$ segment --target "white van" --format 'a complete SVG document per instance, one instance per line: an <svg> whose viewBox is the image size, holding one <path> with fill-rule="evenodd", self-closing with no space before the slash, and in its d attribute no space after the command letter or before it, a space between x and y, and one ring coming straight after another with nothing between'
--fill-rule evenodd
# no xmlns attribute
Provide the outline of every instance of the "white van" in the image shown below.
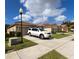
<svg viewBox="0 0 79 59"><path fill-rule="evenodd" d="M30 28L28 29L28 33L31 37L31 35L37 36L42 39L45 38L49 38L51 36L51 32L49 32L45 30L42 28Z"/></svg>

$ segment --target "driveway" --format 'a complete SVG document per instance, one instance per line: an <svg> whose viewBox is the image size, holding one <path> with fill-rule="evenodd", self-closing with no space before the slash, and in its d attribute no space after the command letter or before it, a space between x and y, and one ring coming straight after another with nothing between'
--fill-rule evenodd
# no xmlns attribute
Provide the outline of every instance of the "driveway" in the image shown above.
<svg viewBox="0 0 79 59"><path fill-rule="evenodd" d="M23 37L34 42L38 43L38 45L27 48L22 49L15 52L9 53L9 54L6 54L6 59L12 59L12 58L17 59L18 57L19 59L38 59L38 57L42 56L43 55L52 50L55 49L58 51L63 55L69 58L68 59L72 58L71 55L73 56L73 53L69 52L65 53L65 51L70 51L70 49L68 49L69 47L72 47L72 52L73 52L73 43L71 44L71 42L74 42L70 40L73 38L73 35L72 36L69 36L61 39L50 39L50 40L43 40L35 37L31 37L26 35L26 36ZM15 56L16 58L14 58L14 55L17 55ZM69 46L68 44L70 44ZM10 58L11 56L12 58ZM64 48L64 51L63 48ZM67 48L65 49L65 48ZM12 54L14 54L12 55ZM17 56L19 56L17 57ZM66 44L67 44L67 45ZM62 49L62 50L61 49ZM63 51L62 51L63 50ZM68 56L69 56L69 57Z"/></svg>
<svg viewBox="0 0 79 59"><path fill-rule="evenodd" d="M41 39L34 37L26 35L26 36L23 37L34 42L39 43L37 44L42 45L49 48L54 48L58 46L60 46L65 43L73 39L75 37L73 35L59 39Z"/></svg>
<svg viewBox="0 0 79 59"><path fill-rule="evenodd" d="M57 42L61 41L59 42L64 41L68 41L74 38L74 35L73 35L59 39L54 39L56 38L52 39L41 39L36 37L25 35L24 38L25 38L32 41L37 43L40 44L47 42L46 43L46 44L50 42L50 43L54 41L54 42L57 41L55 42L59 41Z"/></svg>

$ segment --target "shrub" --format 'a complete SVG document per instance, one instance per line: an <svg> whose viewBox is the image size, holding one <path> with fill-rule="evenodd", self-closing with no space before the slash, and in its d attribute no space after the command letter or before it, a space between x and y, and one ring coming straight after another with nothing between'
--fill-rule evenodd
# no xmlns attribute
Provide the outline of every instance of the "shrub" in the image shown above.
<svg viewBox="0 0 79 59"><path fill-rule="evenodd" d="M22 36L21 35L21 32L17 32L16 35L18 37Z"/></svg>
<svg viewBox="0 0 79 59"><path fill-rule="evenodd" d="M10 35L7 33L5 33L5 38L9 37Z"/></svg>
<svg viewBox="0 0 79 59"><path fill-rule="evenodd" d="M10 34L6 33L5 34L5 38L14 37L16 36L19 37L21 36L21 32L10 32Z"/></svg>
<svg viewBox="0 0 79 59"><path fill-rule="evenodd" d="M14 37L15 36L15 32L10 32L9 37Z"/></svg>

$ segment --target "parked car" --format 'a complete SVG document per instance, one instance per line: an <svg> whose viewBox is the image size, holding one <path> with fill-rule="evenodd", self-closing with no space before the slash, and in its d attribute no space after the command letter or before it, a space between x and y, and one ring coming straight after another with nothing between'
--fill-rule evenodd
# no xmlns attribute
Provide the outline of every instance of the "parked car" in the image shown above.
<svg viewBox="0 0 79 59"><path fill-rule="evenodd" d="M30 28L28 29L28 33L31 37L31 35L36 36L42 39L45 38L49 38L51 36L51 32L49 32L45 30L43 29L45 28Z"/></svg>

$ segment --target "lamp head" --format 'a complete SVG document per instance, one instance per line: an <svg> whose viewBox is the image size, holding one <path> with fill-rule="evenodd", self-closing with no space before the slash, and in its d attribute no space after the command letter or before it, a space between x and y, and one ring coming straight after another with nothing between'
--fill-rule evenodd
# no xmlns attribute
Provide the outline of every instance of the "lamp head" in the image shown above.
<svg viewBox="0 0 79 59"><path fill-rule="evenodd" d="M21 14L23 13L23 9L21 7L19 10L20 15Z"/></svg>

